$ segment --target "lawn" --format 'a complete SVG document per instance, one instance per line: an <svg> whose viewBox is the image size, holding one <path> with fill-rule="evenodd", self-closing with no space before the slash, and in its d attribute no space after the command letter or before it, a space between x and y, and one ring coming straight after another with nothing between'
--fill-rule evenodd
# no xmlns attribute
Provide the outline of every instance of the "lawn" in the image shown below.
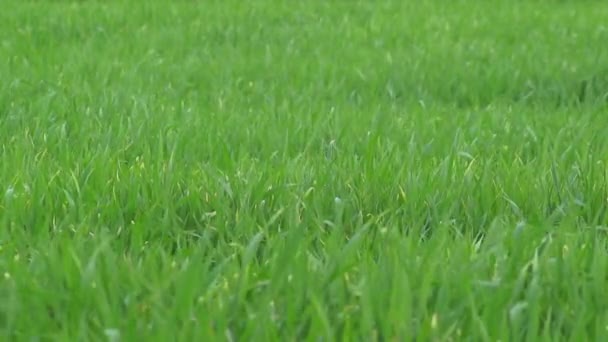
<svg viewBox="0 0 608 342"><path fill-rule="evenodd" d="M215 340L238 341L439 341L608 340L608 4L602 1L515 0L341 1L218 0L198 1L27 1L5 0L0 11L0 341L202 341Z"/></svg>

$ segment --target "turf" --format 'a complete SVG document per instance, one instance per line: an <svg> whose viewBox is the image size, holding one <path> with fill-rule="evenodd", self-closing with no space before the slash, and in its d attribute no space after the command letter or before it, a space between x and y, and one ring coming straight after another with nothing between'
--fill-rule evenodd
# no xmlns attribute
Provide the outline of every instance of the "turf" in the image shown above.
<svg viewBox="0 0 608 342"><path fill-rule="evenodd" d="M608 6L602 1L269 1L6 1L0 14L0 340L126 340L308 340L431 341L604 340L608 337L608 185L606 128L608 124Z"/></svg>

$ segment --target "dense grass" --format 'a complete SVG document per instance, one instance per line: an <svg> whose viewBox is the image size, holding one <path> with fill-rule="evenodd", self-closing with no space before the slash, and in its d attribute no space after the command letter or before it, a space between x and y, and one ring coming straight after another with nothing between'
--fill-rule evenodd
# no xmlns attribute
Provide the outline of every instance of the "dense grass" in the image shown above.
<svg viewBox="0 0 608 342"><path fill-rule="evenodd" d="M608 84L608 6L599 1L250 1L235 1L46 1L4 1L0 13L0 278L0 328L2 340L319 340L504 340L540 339L605 340L608 336L607 170Z"/></svg>

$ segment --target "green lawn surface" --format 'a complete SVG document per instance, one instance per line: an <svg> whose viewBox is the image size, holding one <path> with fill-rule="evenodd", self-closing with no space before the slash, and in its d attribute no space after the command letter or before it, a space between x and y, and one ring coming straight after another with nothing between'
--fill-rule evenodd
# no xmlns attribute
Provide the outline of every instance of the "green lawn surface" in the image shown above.
<svg viewBox="0 0 608 342"><path fill-rule="evenodd" d="M0 341L409 341L607 341L608 335L608 5L605 1L353 0L60 1L4 0L0 7Z"/></svg>

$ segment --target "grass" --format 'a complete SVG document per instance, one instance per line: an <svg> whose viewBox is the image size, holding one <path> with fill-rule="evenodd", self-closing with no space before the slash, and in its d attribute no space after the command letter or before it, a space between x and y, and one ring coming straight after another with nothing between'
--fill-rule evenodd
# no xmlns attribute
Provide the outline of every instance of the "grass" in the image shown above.
<svg viewBox="0 0 608 342"><path fill-rule="evenodd" d="M285 1L7 1L0 12L0 265L0 335L3 340L433 340L605 340L608 336L608 221L607 160L608 90L608 6L599 1L305 1L292 3Z"/></svg>

